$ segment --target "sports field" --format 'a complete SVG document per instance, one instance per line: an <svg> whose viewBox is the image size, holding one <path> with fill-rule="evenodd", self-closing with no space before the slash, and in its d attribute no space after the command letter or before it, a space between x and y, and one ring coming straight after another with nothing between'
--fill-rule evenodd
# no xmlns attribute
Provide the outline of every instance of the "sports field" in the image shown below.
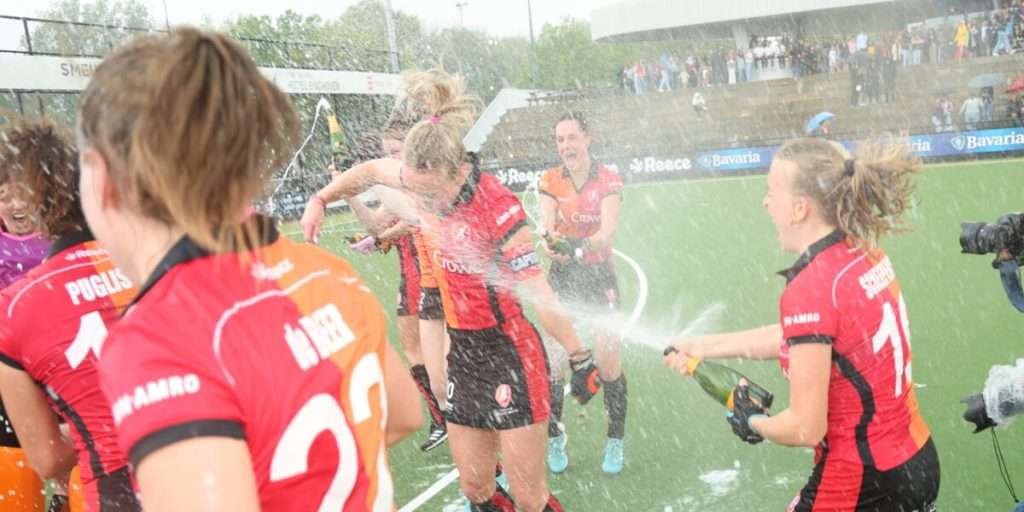
<svg viewBox="0 0 1024 512"><path fill-rule="evenodd" d="M1024 317L1008 305L989 257L960 255L958 237L960 220L992 221L1004 212L1024 210L1024 160L929 166L919 179L913 232L882 241L895 265L909 309L913 349L913 371L924 416L932 428L942 463L941 511L1007 511L1014 508L996 467L989 434L974 435L961 417L960 398L980 389L990 366L1024 356ZM550 477L551 487L570 511L783 511L811 471L811 451L764 444L749 446L736 439L724 420L724 410L705 396L695 383L662 367L659 351L628 341L623 351L630 392L625 471L618 477L606 477L600 468L606 426L600 396L583 409L568 399L564 418L569 435L570 466L566 474ZM760 205L765 187L764 176L627 186L616 247L636 261L650 284L645 308L632 336L655 338L680 331L707 307L720 302L725 308L711 327L716 331L753 327L777 321L777 300L784 282L774 272L790 265L796 256L779 252L771 223ZM417 447L425 434L419 433L390 452L399 508L450 472L452 466L445 447L424 455ZM321 241L352 261L390 312L394 311L397 270L395 255L364 257L346 251L339 235L324 234ZM999 432L1006 459L1020 491L1024 490L1024 423ZM775 363L730 363L777 394L777 407L787 404L787 387ZM627 314L638 300L638 277L630 267L618 259L618 272ZM417 510L456 510L462 503L456 482L450 484Z"/></svg>

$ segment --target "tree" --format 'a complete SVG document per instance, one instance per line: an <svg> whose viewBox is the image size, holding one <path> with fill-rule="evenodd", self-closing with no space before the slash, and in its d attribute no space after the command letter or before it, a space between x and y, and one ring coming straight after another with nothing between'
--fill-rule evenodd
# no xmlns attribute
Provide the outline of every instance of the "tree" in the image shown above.
<svg viewBox="0 0 1024 512"><path fill-rule="evenodd" d="M447 28L433 34L428 38L429 44L416 63L419 68L440 67L448 71L458 73L466 77L468 89L480 97L486 103L492 100L502 88L511 86L524 87L529 83L529 64L528 43L523 38L493 38L483 32L461 28Z"/></svg>
<svg viewBox="0 0 1024 512"><path fill-rule="evenodd" d="M31 46L33 52L73 56L102 56L122 41L138 33L137 29L148 30L152 27L147 6L138 0L96 0L92 2L83 2L79 0L60 0L52 7L38 16L43 19L75 22L108 26L112 28L81 26L56 23L39 23L31 32ZM30 43L23 38L21 42L22 49L27 50Z"/></svg>

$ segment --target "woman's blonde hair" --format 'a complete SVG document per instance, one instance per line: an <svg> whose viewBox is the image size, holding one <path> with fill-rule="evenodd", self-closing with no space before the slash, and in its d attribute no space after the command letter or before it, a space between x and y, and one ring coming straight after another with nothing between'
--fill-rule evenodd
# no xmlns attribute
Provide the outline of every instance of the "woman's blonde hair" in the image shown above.
<svg viewBox="0 0 1024 512"><path fill-rule="evenodd" d="M217 252L255 246L254 231L244 228L244 210L262 194L273 173L285 164L296 141L299 122L289 98L261 73L246 50L238 42L223 34L182 27L167 35L142 35L112 52L96 69L79 103L79 135L83 143L97 148L109 162L111 177L122 201L142 215L178 227L203 248Z"/></svg>
<svg viewBox="0 0 1024 512"><path fill-rule="evenodd" d="M408 100L427 116L415 123L405 136L405 163L417 169L439 170L449 179L454 179L460 166L466 159L466 152L462 140L474 123L480 99L466 94L464 78L436 69L408 73L404 76L405 94Z"/></svg>
<svg viewBox="0 0 1024 512"><path fill-rule="evenodd" d="M804 138L789 141L779 151L775 157L794 163L798 170L793 184L796 191L811 198L822 206L825 220L853 238L856 244L863 248L873 248L881 236L889 233L906 231L909 227L902 216L911 205L914 188L913 175L921 169L921 162L904 140L879 140L860 143L853 157L841 144L816 138Z"/></svg>

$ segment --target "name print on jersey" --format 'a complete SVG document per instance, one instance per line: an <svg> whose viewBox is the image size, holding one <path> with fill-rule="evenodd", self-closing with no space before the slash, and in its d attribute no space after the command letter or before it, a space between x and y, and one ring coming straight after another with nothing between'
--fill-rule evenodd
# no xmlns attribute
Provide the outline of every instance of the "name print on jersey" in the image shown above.
<svg viewBox="0 0 1024 512"><path fill-rule="evenodd" d="M867 272L860 276L858 280L861 286L864 290L868 298L872 299L889 286L895 279L895 273L890 260L887 256L878 263Z"/></svg>
<svg viewBox="0 0 1024 512"><path fill-rule="evenodd" d="M132 288L133 284L119 269L116 268L65 283L65 288L73 304L77 306L83 302L91 302L99 299L103 299L125 290Z"/></svg>
<svg viewBox="0 0 1024 512"><path fill-rule="evenodd" d="M331 355L342 350L355 339L355 335L343 319L336 305L332 303L324 306L310 314L299 319L299 326L285 325L284 332L285 340L299 367L304 371L308 370L314 367L322 360L328 359Z"/></svg>

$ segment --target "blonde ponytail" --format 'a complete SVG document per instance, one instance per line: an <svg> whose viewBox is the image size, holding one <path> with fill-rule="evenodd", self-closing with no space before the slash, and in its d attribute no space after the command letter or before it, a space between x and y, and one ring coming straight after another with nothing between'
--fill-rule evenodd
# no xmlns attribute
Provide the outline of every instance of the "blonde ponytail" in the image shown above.
<svg viewBox="0 0 1024 512"><path fill-rule="evenodd" d="M454 178L460 165L465 161L465 149L462 140L475 121L480 100L466 94L464 78L436 69L407 73L404 77L406 99L427 117L419 121L409 130L405 140L405 159L407 164L418 169L440 170L449 180Z"/></svg>
<svg viewBox="0 0 1024 512"><path fill-rule="evenodd" d="M855 156L851 155L839 143L809 138L790 141L781 148L776 157L792 162L799 168L793 184L797 191L812 198L822 206L825 220L851 237L863 248L870 249L886 234L904 232L910 228L902 215L910 208L914 189L913 175L921 169L921 163L904 140L880 140L865 142L859 145Z"/></svg>

